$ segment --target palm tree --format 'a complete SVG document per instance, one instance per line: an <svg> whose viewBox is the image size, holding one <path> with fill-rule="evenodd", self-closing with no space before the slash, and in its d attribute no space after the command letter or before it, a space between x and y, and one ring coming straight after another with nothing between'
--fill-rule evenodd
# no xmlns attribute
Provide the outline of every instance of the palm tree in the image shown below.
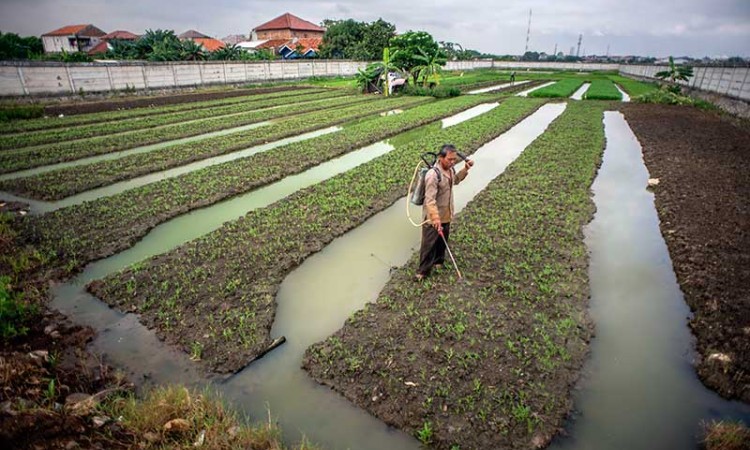
<svg viewBox="0 0 750 450"><path fill-rule="evenodd" d="M182 42L181 56L183 60L190 61L194 61L205 60L206 55L202 46L191 39L187 39Z"/></svg>
<svg viewBox="0 0 750 450"><path fill-rule="evenodd" d="M224 61L237 61L241 59L246 59L246 50L236 44L227 45L211 53L211 59L216 59Z"/></svg>
<svg viewBox="0 0 750 450"><path fill-rule="evenodd" d="M430 77L434 78L436 84L439 84L439 74L443 66L447 61L446 57L440 49L438 49L430 55L421 48L418 48L419 54L414 55L414 58L422 63L412 68L412 70L418 74L423 76L423 87L425 87Z"/></svg>
<svg viewBox="0 0 750 450"><path fill-rule="evenodd" d="M655 77L664 80L669 79L671 85L677 89L679 94L680 87L675 84L679 80L687 82L693 75L692 67L688 66L676 66L671 55L669 58L669 69L655 73Z"/></svg>

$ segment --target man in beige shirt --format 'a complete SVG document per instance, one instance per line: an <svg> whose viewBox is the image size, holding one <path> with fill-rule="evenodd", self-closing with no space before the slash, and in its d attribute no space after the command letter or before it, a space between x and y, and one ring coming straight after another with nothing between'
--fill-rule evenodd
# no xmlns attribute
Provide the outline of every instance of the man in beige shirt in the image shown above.
<svg viewBox="0 0 750 450"><path fill-rule="evenodd" d="M467 159L462 171L456 172L454 167L459 157L456 149L452 144L444 144L440 150L436 164L425 174L425 197L423 205L423 217L426 222L422 227L422 238L420 252L420 261L416 276L416 280L421 280L430 274L433 267L440 267L444 264L446 245L437 230L442 230L446 242L450 232L450 224L452 220L454 211L453 186L459 184L468 174L469 169L473 166L473 161Z"/></svg>

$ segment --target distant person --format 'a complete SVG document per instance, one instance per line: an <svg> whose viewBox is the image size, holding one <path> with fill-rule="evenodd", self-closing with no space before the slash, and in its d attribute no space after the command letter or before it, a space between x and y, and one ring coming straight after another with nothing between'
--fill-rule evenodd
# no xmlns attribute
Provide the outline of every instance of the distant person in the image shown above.
<svg viewBox="0 0 750 450"><path fill-rule="evenodd" d="M515 81L515 77L516 77L515 71L512 71L510 75L510 80L511 86L513 86Z"/></svg>
<svg viewBox="0 0 750 450"><path fill-rule="evenodd" d="M446 242L449 238L450 226L454 212L453 187L465 179L474 163L467 159L462 170L456 173L454 166L458 159L458 152L453 144L445 144L441 148L434 166L435 170L428 170L425 176L425 194L423 208L423 217L426 223L422 225L422 235L419 266L415 279L420 281L430 274L432 268L440 268L444 264L446 247L445 243L438 233L441 229Z"/></svg>

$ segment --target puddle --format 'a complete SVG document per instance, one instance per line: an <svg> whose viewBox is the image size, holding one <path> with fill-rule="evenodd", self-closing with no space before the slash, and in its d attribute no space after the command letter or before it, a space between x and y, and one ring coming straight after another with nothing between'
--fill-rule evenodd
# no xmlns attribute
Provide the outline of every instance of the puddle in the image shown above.
<svg viewBox="0 0 750 450"><path fill-rule="evenodd" d="M700 420L733 418L750 423L750 405L724 400L701 384L691 364L694 344L686 322L690 313L676 280L667 247L661 235L653 195L646 190L648 172L643 162L640 145L621 114L607 111L604 119L607 143L602 166L592 186L597 211L592 222L585 229L585 239L591 256L589 274L591 291L590 312L596 326L596 336L592 341L590 358L585 367L580 389L574 396L575 414L566 431L569 437L557 439L550 448L583 450L634 449L696 449Z"/></svg>
<svg viewBox="0 0 750 450"><path fill-rule="evenodd" d="M528 83L531 80L524 80L522 81L518 81L514 83L508 83L492 86L485 88L473 90L468 92L468 94L478 94L500 90L513 86L516 86Z"/></svg>
<svg viewBox="0 0 750 450"><path fill-rule="evenodd" d="M556 81L551 81L534 87L530 89L523 91L515 95L518 96L523 97L527 97L529 93L534 91L538 89L544 88L548 86L550 86L556 83Z"/></svg>
<svg viewBox="0 0 750 450"><path fill-rule="evenodd" d="M584 93L587 91L591 84L589 83L584 83L570 98L574 100L582 100L583 98Z"/></svg>

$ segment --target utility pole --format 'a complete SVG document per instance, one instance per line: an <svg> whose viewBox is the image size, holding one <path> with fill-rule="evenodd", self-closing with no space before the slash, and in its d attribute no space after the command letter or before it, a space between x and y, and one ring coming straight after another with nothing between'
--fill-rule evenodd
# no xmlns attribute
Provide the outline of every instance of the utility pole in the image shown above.
<svg viewBox="0 0 750 450"><path fill-rule="evenodd" d="M555 43L554 52L553 50L553 55L556 56L557 54L557 43Z"/></svg>
<svg viewBox="0 0 750 450"><path fill-rule="evenodd" d="M578 42L577 44L576 57L579 57L580 55L580 48L582 40L582 34L579 34Z"/></svg>
<svg viewBox="0 0 750 450"><path fill-rule="evenodd" d="M610 46L608 43L607 48L606 57L609 58L610 54Z"/></svg>
<svg viewBox="0 0 750 450"><path fill-rule="evenodd" d="M524 53L528 52L530 36L530 29L531 23L532 11L530 8L529 15L527 31L525 48Z"/></svg>

